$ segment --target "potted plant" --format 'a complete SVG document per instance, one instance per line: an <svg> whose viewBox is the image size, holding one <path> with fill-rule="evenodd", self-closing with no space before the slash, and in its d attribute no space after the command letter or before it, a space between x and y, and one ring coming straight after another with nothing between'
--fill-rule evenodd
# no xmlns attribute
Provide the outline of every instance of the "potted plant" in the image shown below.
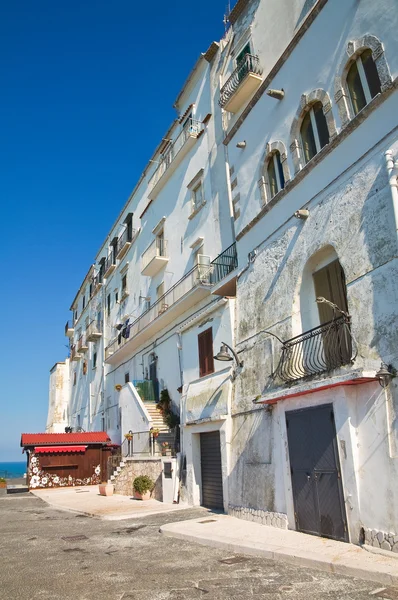
<svg viewBox="0 0 398 600"><path fill-rule="evenodd" d="M159 428L151 428L150 431L151 435L152 433L153 438L157 438L158 437L160 432Z"/></svg>
<svg viewBox="0 0 398 600"><path fill-rule="evenodd" d="M133 482L134 498L142 500L149 500L151 495L151 491L152 491L155 485L153 481L149 476L145 475L140 475L135 478Z"/></svg>
<svg viewBox="0 0 398 600"><path fill-rule="evenodd" d="M122 388L122 385L121 384L117 384L116 386L115 384L115 390L120 392Z"/></svg>
<svg viewBox="0 0 398 600"><path fill-rule="evenodd" d="M127 432L129 433L124 434L125 439L129 441L131 441L133 438L133 433L131 432Z"/></svg>
<svg viewBox="0 0 398 600"><path fill-rule="evenodd" d="M165 456L170 456L171 454L171 450L170 446L168 442L163 442L162 445L162 455Z"/></svg>
<svg viewBox="0 0 398 600"><path fill-rule="evenodd" d="M0 488L5 488L7 487L7 483L5 478L1 477L0 478Z"/></svg>
<svg viewBox="0 0 398 600"><path fill-rule="evenodd" d="M112 496L114 492L114 485L105 481L99 484L99 494L103 496Z"/></svg>

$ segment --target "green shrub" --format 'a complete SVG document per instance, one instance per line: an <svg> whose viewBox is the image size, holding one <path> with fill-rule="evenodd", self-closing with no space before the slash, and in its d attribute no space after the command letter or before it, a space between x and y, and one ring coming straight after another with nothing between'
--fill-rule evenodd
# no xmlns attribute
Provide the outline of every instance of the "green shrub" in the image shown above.
<svg viewBox="0 0 398 600"><path fill-rule="evenodd" d="M2 477L0 477L0 483L6 483L6 479Z"/></svg>
<svg viewBox="0 0 398 600"><path fill-rule="evenodd" d="M144 494L148 491L152 491L155 485L153 481L149 476L145 475L140 475L135 478L133 482L133 487L136 492L140 494Z"/></svg>

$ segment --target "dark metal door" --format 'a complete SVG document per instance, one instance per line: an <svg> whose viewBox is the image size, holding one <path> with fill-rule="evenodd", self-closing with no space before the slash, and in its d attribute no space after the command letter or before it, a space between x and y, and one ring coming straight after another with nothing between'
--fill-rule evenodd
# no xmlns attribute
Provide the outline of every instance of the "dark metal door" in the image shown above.
<svg viewBox="0 0 398 600"><path fill-rule="evenodd" d="M214 432L200 433L201 463L202 493L202 505L209 508L218 509L223 509L223 498L222 475L221 461L220 438L219 430Z"/></svg>
<svg viewBox="0 0 398 600"><path fill-rule="evenodd" d="M153 385L154 395L155 402L159 402L159 382L157 376L157 358L154 357L153 356L149 366L149 378L152 382Z"/></svg>
<svg viewBox="0 0 398 600"><path fill-rule="evenodd" d="M346 519L339 460L337 448L333 408L332 403L314 408L286 412L286 420L296 524L298 531L348 542Z"/></svg>

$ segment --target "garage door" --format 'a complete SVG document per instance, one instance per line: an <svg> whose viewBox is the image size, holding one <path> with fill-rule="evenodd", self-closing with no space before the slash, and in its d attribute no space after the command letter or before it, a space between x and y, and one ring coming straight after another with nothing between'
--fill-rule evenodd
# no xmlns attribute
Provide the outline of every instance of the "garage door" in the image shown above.
<svg viewBox="0 0 398 600"><path fill-rule="evenodd" d="M222 477L221 462L220 435L219 431L214 432L200 433L201 459L202 497L202 505L209 508L219 509L223 509L223 498Z"/></svg>

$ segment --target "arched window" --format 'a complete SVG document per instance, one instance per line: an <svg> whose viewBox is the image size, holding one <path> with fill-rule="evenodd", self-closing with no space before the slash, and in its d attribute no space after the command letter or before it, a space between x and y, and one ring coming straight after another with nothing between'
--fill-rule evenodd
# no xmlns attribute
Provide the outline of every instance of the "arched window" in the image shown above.
<svg viewBox="0 0 398 600"><path fill-rule="evenodd" d="M354 115L357 115L375 96L381 92L381 85L379 75L370 49L366 49L352 64L348 72L346 79Z"/></svg>
<svg viewBox="0 0 398 600"><path fill-rule="evenodd" d="M323 110L323 104L319 101L314 103L306 114L302 122L300 131L304 157L306 163L310 161L325 145L329 143L329 132L325 116Z"/></svg>
<svg viewBox="0 0 398 600"><path fill-rule="evenodd" d="M267 169L267 173L268 183L269 189L270 199L274 197L277 193L283 189L285 185L285 181L281 159L279 151L273 152L268 161Z"/></svg>

